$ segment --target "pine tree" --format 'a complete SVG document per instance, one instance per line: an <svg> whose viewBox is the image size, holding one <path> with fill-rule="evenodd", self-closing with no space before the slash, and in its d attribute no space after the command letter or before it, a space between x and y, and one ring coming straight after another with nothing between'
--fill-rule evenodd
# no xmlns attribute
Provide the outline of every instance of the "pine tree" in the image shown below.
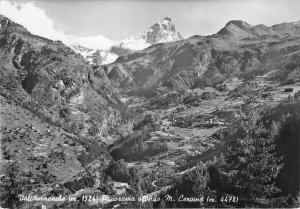
<svg viewBox="0 0 300 209"><path fill-rule="evenodd" d="M178 194L174 195L177 200L179 198L175 195L183 195L187 197L202 197L206 194L206 190L208 179L208 171L206 166L201 162L195 167L195 168L182 176L181 182L178 186ZM177 202L177 206L182 207L197 207L201 206L201 203L197 202L187 203L183 203Z"/></svg>
<svg viewBox="0 0 300 209"><path fill-rule="evenodd" d="M126 203L125 206L127 208L142 208L142 202L138 200L142 197L141 186L141 181L140 177L136 168L130 168L129 171L129 184L131 188L131 194L135 199L135 201L133 202Z"/></svg>
<svg viewBox="0 0 300 209"><path fill-rule="evenodd" d="M226 164L225 158L223 153L221 153L218 160L218 164L221 165L221 166Z"/></svg>
<svg viewBox="0 0 300 209"><path fill-rule="evenodd" d="M245 206L250 206L268 204L268 202L272 196L280 191L275 185L274 179L276 178L282 166L279 162L283 159L277 157L274 152L275 144L274 138L275 140L276 129L274 125L272 129L272 134L268 133L262 123L255 125L255 121L251 118L249 120L239 121L234 130L236 131L230 134L229 141L230 148L226 158L226 165L223 166L223 171L227 177L228 183L231 187L233 193L239 196Z"/></svg>
<svg viewBox="0 0 300 209"><path fill-rule="evenodd" d="M140 187L141 181L140 177L136 168L130 168L129 171L129 184L133 190L134 190L138 192L142 192L140 191L141 189Z"/></svg>
<svg viewBox="0 0 300 209"><path fill-rule="evenodd" d="M294 208L300 208L300 193L298 193L297 197L293 199L292 206Z"/></svg>
<svg viewBox="0 0 300 209"><path fill-rule="evenodd" d="M200 196L204 194L207 183L208 177L208 172L206 167L201 161L200 164L196 166L192 173L192 178L193 176L195 181L193 187L192 186L193 193L194 194L198 196Z"/></svg>
<svg viewBox="0 0 300 209"><path fill-rule="evenodd" d="M165 199L161 199L160 203L159 204L159 208L166 208L166 206L167 206L165 201L163 200Z"/></svg>
<svg viewBox="0 0 300 209"><path fill-rule="evenodd" d="M270 131L270 137L274 137L273 138L277 136L279 133L279 124L274 121L271 122Z"/></svg>

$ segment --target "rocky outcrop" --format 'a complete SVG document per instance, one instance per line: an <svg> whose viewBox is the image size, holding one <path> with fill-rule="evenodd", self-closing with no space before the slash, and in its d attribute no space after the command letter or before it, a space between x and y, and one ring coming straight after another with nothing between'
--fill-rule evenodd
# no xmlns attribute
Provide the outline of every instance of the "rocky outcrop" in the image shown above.
<svg viewBox="0 0 300 209"><path fill-rule="evenodd" d="M154 24L146 31L142 37L144 40L145 38L146 43L155 44L165 42L169 42L181 40L183 39L182 35L178 32L177 31L175 26L173 23L171 18L166 16L160 21Z"/></svg>

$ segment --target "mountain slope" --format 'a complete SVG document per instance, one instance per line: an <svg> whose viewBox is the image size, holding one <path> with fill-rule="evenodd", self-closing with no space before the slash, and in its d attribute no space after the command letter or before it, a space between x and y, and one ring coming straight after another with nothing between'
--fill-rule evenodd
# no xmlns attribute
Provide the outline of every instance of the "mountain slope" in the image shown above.
<svg viewBox="0 0 300 209"><path fill-rule="evenodd" d="M169 43L163 43L152 46L148 48L126 56L120 57L113 63L103 68L108 76L116 85L125 90L135 92L142 91L149 92L164 92L170 89L187 89L213 85L221 82L225 79L233 76L245 78L259 74L263 75L271 71L275 71L269 75L270 79L279 80L283 82L291 79L299 79L299 50L300 30L297 23L285 23L269 27L261 25L253 26L241 21L231 21L215 35L205 37L203 36L194 36L185 40Z"/></svg>
<svg viewBox="0 0 300 209"><path fill-rule="evenodd" d="M107 144L111 143L130 130L126 123L121 117L120 108L122 104L119 99L118 91L111 83L103 70L87 65L84 59L64 44L31 34L23 27L0 15L0 90L1 112L1 176L6 167L13 163L19 164L27 190L23 192L38 195L53 195L53 188L58 187L61 191L74 192L88 186L92 188L98 188L101 183L94 182L95 178L109 163L112 159L106 148ZM89 170L92 164L93 170Z"/></svg>
<svg viewBox="0 0 300 209"><path fill-rule="evenodd" d="M25 29L20 30L14 27L14 23L9 22L10 26L1 31L0 43L1 43L1 78L1 83L8 91L13 84L14 89L21 95L33 99L40 105L47 107L48 112L51 111L54 118L58 118L60 112L65 110L71 114L66 118L72 122L72 117L78 122L84 124L86 130L90 126L87 121L93 119L91 116L97 116L101 121L105 121L109 116L113 110L108 107L109 104L118 104L117 91L110 83L105 74L97 73L88 65L87 65L82 57L76 54L69 48L60 43L32 35ZM0 22L10 21L4 18ZM94 104L92 109L89 107ZM98 111L95 107L99 108Z"/></svg>

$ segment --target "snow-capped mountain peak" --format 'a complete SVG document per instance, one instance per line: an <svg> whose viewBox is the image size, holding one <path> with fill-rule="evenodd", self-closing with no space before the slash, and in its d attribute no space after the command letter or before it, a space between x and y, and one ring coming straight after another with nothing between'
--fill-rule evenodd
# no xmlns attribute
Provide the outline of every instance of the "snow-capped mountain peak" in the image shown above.
<svg viewBox="0 0 300 209"><path fill-rule="evenodd" d="M77 45L71 45L70 48L74 50L77 53L81 54L89 64L96 65L109 64L115 61L118 57L118 55L114 53L110 50L91 49Z"/></svg>
<svg viewBox="0 0 300 209"><path fill-rule="evenodd" d="M142 36L142 37L146 42L147 43L154 44L164 42L168 42L181 40L183 39L182 35L178 32L177 33L176 27L172 21L173 20L169 17L167 16L160 21L154 24L146 31L144 33Z"/></svg>
<svg viewBox="0 0 300 209"><path fill-rule="evenodd" d="M95 37L82 37L70 36L69 46L76 52L81 54L85 58L87 62L94 65L107 64L114 62L119 56L123 56L131 53L135 51L144 49L148 47L152 44L182 40L183 38L179 32L177 32L176 28L170 17L166 16L160 21L152 25L149 29L145 31L143 35L138 38L132 37L118 42L109 40L104 37L100 35ZM80 43L87 43L94 46L96 46L92 49L86 46L82 46ZM102 48L94 48L98 46L102 46ZM96 44L91 44L91 42L95 43Z"/></svg>

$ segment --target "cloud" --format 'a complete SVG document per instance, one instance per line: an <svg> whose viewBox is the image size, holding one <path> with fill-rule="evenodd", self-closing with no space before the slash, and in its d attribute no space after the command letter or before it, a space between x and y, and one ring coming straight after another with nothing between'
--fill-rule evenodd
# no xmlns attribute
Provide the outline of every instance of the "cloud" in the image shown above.
<svg viewBox="0 0 300 209"><path fill-rule="evenodd" d="M118 46L121 47L133 50L141 50L146 48L150 46L150 44L146 43L144 39L136 39L132 37L128 39L126 39L124 40L119 43Z"/></svg>
<svg viewBox="0 0 300 209"><path fill-rule="evenodd" d="M72 35L67 35L67 39L66 44L69 45L80 45L88 48L95 49L108 49L112 46L116 44L117 44L117 42L113 40L109 39L104 36L101 35L84 37L80 37Z"/></svg>
<svg viewBox="0 0 300 209"><path fill-rule="evenodd" d="M31 33L54 40L59 40L63 41L67 45L75 44L79 44L85 47L92 48L102 49L106 49L112 46L116 42L109 39L104 36L100 35L91 37L78 37L70 35L67 35L62 31L55 29L54 23L46 14L45 10L36 6L33 2L20 3L14 2L10 2L6 0L0 0L0 14L1 14L22 25L28 29Z"/></svg>
<svg viewBox="0 0 300 209"><path fill-rule="evenodd" d="M61 31L54 29L54 24L52 20L47 17L44 10L35 6L34 3L15 3L1 0L0 3L0 13L18 23L26 27L31 33L42 36L47 38L54 39L64 40L65 34Z"/></svg>

